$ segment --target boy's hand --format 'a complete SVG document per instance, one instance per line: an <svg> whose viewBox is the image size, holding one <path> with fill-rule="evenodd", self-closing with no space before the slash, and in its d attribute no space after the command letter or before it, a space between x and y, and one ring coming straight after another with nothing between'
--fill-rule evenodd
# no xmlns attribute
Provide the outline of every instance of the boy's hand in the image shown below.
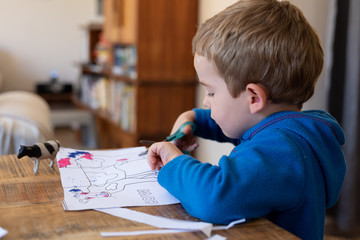
<svg viewBox="0 0 360 240"><path fill-rule="evenodd" d="M152 144L148 150L147 159L149 165L152 170L159 169L160 169L165 165L176 157L181 155L183 154L173 143L169 142L159 142Z"/></svg>
<svg viewBox="0 0 360 240"><path fill-rule="evenodd" d="M172 141L172 143L178 147L182 152L189 152L189 153L195 150L199 145L195 140L196 140L191 131L191 127L190 126L186 126L183 131L185 134L182 138ZM189 127L189 131L185 130Z"/></svg>
<svg viewBox="0 0 360 240"><path fill-rule="evenodd" d="M181 151L185 152L191 152L193 151L199 146L197 142L195 142L195 138L193 134L191 125L188 125L183 128L182 132L186 134L182 138L172 141ZM195 115L194 111L188 111L181 114L176 121L172 129L171 134L175 133L180 127L183 123L189 121L194 122L195 120Z"/></svg>

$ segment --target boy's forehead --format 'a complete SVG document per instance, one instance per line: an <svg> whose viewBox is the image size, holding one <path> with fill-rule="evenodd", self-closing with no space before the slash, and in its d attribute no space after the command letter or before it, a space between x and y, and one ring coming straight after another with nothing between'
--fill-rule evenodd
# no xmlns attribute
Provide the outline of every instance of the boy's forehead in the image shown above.
<svg viewBox="0 0 360 240"><path fill-rule="evenodd" d="M194 64L199 64L200 59L204 56L198 55L196 52L194 55Z"/></svg>
<svg viewBox="0 0 360 240"><path fill-rule="evenodd" d="M215 67L212 61L207 58L207 57L196 54L195 53L194 60L194 66L196 70L211 70ZM199 72L198 73L199 75Z"/></svg>
<svg viewBox="0 0 360 240"><path fill-rule="evenodd" d="M213 63L208 57L195 53L194 58L194 63L195 65L204 64L209 65L213 65Z"/></svg>
<svg viewBox="0 0 360 240"><path fill-rule="evenodd" d="M205 57L197 54L195 54L194 59L194 66L196 70L197 77L200 83L204 85L206 85L203 78L205 73L205 75L209 73L209 70L211 70L211 64L209 60Z"/></svg>
<svg viewBox="0 0 360 240"><path fill-rule="evenodd" d="M194 66L196 70L197 76L199 83L205 86L211 87L220 83L224 82L224 81L221 77L214 63L206 57L196 54L194 56Z"/></svg>

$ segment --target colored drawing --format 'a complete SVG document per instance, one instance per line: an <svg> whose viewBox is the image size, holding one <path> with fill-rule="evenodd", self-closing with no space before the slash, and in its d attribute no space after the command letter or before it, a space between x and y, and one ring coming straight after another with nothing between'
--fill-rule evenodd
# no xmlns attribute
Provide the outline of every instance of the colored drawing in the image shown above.
<svg viewBox="0 0 360 240"><path fill-rule="evenodd" d="M58 165L60 172L62 185L64 189L64 200L63 205L66 210L77 210L129 206L163 205L177 203L176 199L157 183L157 173L159 172L151 170L147 163L146 156L139 156L140 153L147 149L143 147L138 147L134 148L126 148L117 150L103 151L86 151L67 148L61 148L57 156Z"/></svg>

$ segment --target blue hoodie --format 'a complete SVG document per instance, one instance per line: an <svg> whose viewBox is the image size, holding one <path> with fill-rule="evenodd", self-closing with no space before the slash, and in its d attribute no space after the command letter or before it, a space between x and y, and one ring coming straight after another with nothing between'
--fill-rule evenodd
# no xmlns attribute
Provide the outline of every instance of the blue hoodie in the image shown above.
<svg viewBox="0 0 360 240"><path fill-rule="evenodd" d="M322 111L280 112L271 115L250 129L239 139L229 139L224 135L219 127L210 116L210 110L194 109L196 116L196 136L223 142L232 142L235 146L228 156L222 156L217 166L201 162L188 155L182 155L169 162L160 171L158 177L159 183L178 199L190 214L204 221L220 224L227 224L232 221L242 218L250 219L264 217L303 239L323 239L324 231L325 209L334 205L337 200L344 179L346 168L343 153L341 147L345 141L343 132L336 120L327 113Z"/></svg>

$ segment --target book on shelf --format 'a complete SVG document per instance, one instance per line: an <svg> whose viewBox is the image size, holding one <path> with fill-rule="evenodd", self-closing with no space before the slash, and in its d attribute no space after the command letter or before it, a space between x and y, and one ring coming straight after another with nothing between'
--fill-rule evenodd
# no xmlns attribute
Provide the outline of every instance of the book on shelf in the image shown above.
<svg viewBox="0 0 360 240"><path fill-rule="evenodd" d="M137 60L137 55L136 46L132 45L122 45L116 44L113 48L113 52L114 64L112 69L112 73L116 75L129 77L131 79L136 79L137 77L137 72L136 68Z"/></svg>
<svg viewBox="0 0 360 240"><path fill-rule="evenodd" d="M83 75L80 88L80 99L83 104L95 110L99 110L106 113L111 121L120 126L125 131L132 132L136 132L136 124L135 93L134 86L127 83L109 78L89 75Z"/></svg>

